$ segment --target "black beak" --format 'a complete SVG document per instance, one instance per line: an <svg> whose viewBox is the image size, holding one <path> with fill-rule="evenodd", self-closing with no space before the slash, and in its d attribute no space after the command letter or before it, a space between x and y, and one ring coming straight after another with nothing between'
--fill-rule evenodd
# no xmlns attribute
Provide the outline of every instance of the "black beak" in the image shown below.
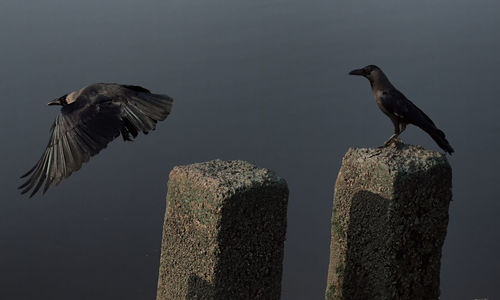
<svg viewBox="0 0 500 300"><path fill-rule="evenodd" d="M354 70L350 72L349 71L349 75L357 75L364 76L364 70L362 69L357 69L355 70Z"/></svg>
<svg viewBox="0 0 500 300"><path fill-rule="evenodd" d="M46 105L62 105L60 98L53 100L47 103L49 104Z"/></svg>

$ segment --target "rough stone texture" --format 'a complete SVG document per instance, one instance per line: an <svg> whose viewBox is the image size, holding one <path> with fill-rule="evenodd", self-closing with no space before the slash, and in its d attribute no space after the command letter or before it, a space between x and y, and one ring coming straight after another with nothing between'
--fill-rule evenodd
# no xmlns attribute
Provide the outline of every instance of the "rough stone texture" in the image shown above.
<svg viewBox="0 0 500 300"><path fill-rule="evenodd" d="M349 149L343 160L336 183L334 195L334 206L332 214L332 234L326 299L346 299L350 300L363 299L396 299L427 300L439 298L440 268L441 251L447 231L449 202L452 198L451 186L452 182L452 171L444 154L426 150L419 146L404 145L399 141L383 149Z"/></svg>
<svg viewBox="0 0 500 300"><path fill-rule="evenodd" d="M215 160L202 163L175 167L171 172L169 178L158 287L157 300L188 299L280 299L283 250L285 240L288 191L287 182L268 169L262 169L243 161L227 161Z"/></svg>

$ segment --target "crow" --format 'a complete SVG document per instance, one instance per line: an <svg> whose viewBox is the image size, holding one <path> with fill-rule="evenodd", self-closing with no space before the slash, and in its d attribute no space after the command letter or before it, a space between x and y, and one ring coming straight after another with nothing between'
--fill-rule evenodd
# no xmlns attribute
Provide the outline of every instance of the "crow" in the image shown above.
<svg viewBox="0 0 500 300"><path fill-rule="evenodd" d="M354 70L349 73L351 75L358 75L367 78L370 82L375 99L379 107L391 120L394 126L394 134L384 143L384 147L388 145L405 130L407 124L412 124L420 128L429 134L432 138L443 150L451 155L454 151L445 136L444 132L437 128L430 118L391 84L387 77L380 68L374 65L369 65L363 68Z"/></svg>
<svg viewBox="0 0 500 300"><path fill-rule="evenodd" d="M113 140L121 134L125 141L132 141L141 131L145 134L155 129L157 121L164 121L171 111L173 101L170 96L159 94L154 94L142 87L133 85L123 85L112 83L96 83L65 95L49 102L48 105L61 105L62 107L51 128L51 135L47 147L39 160L34 167L20 178L24 178L31 175L19 188L23 194L31 190L30 198L43 186L43 195L51 185L58 185L62 180L81 168L82 164L101 151Z"/></svg>

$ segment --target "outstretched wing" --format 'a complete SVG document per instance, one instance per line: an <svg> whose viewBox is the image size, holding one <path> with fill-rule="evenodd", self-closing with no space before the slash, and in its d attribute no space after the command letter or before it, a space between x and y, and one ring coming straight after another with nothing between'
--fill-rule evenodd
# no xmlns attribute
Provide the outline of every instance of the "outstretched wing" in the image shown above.
<svg viewBox="0 0 500 300"><path fill-rule="evenodd" d="M20 188L23 194L31 190L30 198L44 185L43 192L44 194L51 185L57 185L62 180L81 168L82 164L105 148L109 142L121 134L125 140L131 140L130 134L135 138L140 130L146 134L150 131L155 129L157 122L165 119L170 113L173 101L168 95L152 94L147 89L137 86L100 83L102 84L94 84L82 89L77 99L70 104L63 106L51 129L51 136L48 144L42 156L35 166L21 178L31 176Z"/></svg>
<svg viewBox="0 0 500 300"><path fill-rule="evenodd" d="M119 135L122 126L121 113L121 107L107 98L102 97L96 101L77 101L62 108L51 128L51 136L48 144L42 156L32 169L25 174L22 178L30 176L26 182L19 187L23 194L31 190L31 198L44 184L43 191L44 194L51 185L57 185L62 180L81 168L82 164L101 150L106 147L109 142Z"/></svg>
<svg viewBox="0 0 500 300"><path fill-rule="evenodd" d="M140 130L145 134L152 130L154 130L158 121L162 121L171 113L173 99L166 95L156 94L150 93L147 89L137 86L121 85L116 92L117 97L113 97L114 101L119 102L122 108L123 126L121 132L124 140L131 140L130 134L135 138Z"/></svg>

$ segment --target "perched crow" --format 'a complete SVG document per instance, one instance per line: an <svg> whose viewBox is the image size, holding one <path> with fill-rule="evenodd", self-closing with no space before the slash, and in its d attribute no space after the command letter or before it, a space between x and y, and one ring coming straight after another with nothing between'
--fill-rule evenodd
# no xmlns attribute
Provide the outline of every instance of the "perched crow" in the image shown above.
<svg viewBox="0 0 500 300"><path fill-rule="evenodd" d="M419 127L430 135L434 140L442 149L450 154L454 152L454 150L446 139L445 134L437 128L431 119L392 85L381 69L374 65L369 65L363 68L351 71L349 75L358 75L366 77L370 82L373 94L380 109L390 118L394 125L395 130L393 135L385 142L384 146L388 145L405 130L407 124L412 124Z"/></svg>
<svg viewBox="0 0 500 300"><path fill-rule="evenodd" d="M65 95L48 103L48 105L62 105L61 111L51 128L51 136L48 144L43 154L34 167L25 174L21 178L31 175L27 181L19 187L23 194L32 190L30 197L34 195L44 184L43 193L45 193L50 186L59 184L62 179L68 177L74 172L80 169L82 165L104 148L114 139L121 134L124 140L130 141L141 131L145 134L155 129L156 123L165 119L171 111L173 99L166 95L153 94L148 90L139 86L101 83L97 83Z"/></svg>

